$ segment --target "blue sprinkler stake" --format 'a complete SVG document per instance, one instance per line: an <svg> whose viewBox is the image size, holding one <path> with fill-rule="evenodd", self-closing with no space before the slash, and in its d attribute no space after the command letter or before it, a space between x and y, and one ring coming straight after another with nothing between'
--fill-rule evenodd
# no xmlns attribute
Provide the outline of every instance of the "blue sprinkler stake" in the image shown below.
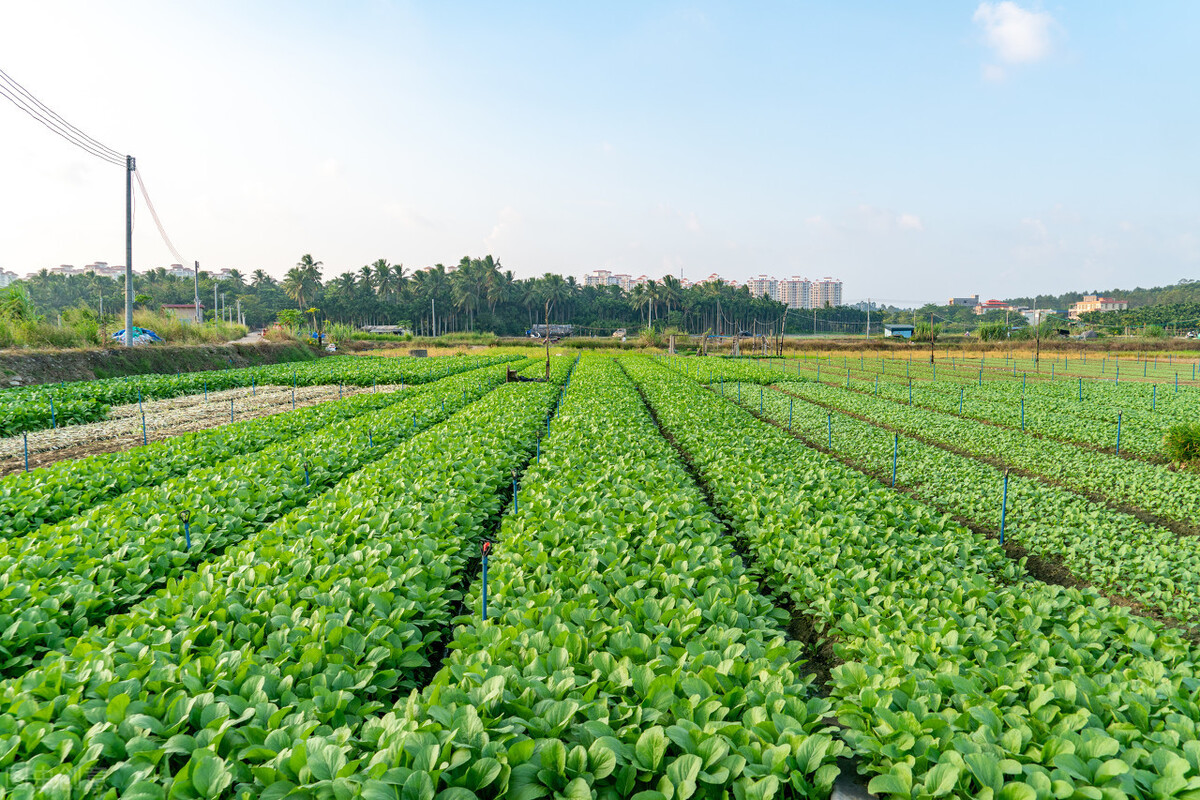
<svg viewBox="0 0 1200 800"><path fill-rule="evenodd" d="M488 575L488 560L492 542L485 540L481 544L482 560L482 621L487 622L487 597Z"/></svg>
<svg viewBox="0 0 1200 800"><path fill-rule="evenodd" d="M1118 414L1116 444L1115 451L1119 456L1120 441L1121 427L1122 413L1119 409Z"/></svg>
<svg viewBox="0 0 1200 800"><path fill-rule="evenodd" d="M536 443L536 463L540 464L540 439L538 439Z"/></svg>
<svg viewBox="0 0 1200 800"><path fill-rule="evenodd" d="M909 392L909 404L911 407L912 403L912 386L911 379L908 386Z"/></svg>
<svg viewBox="0 0 1200 800"><path fill-rule="evenodd" d="M232 397L230 400L230 422L233 423L234 421L234 405Z"/></svg>
<svg viewBox="0 0 1200 800"><path fill-rule="evenodd" d="M832 450L832 414L828 412L827 416L828 436L828 449Z"/></svg>
<svg viewBox="0 0 1200 800"><path fill-rule="evenodd" d="M760 414L764 413L763 412L763 394L764 394L762 385L760 385Z"/></svg>
<svg viewBox="0 0 1200 800"><path fill-rule="evenodd" d="M1024 431L1025 429L1025 401L1023 396L1021 399L1021 430Z"/></svg>
<svg viewBox="0 0 1200 800"><path fill-rule="evenodd" d="M875 383L875 391L874 393L876 397L878 396L879 376L876 376Z"/></svg>
<svg viewBox="0 0 1200 800"><path fill-rule="evenodd" d="M205 380L203 383L204 399L206 403L207 401L207 384Z"/></svg>
<svg viewBox="0 0 1200 800"><path fill-rule="evenodd" d="M982 366L979 373L978 382L978 384L981 388L982 384L982 371L983 373Z"/></svg>
<svg viewBox="0 0 1200 800"><path fill-rule="evenodd" d="M789 433L792 428L792 424L794 404L794 398L789 398L789 420L788 427Z"/></svg>
<svg viewBox="0 0 1200 800"><path fill-rule="evenodd" d="M142 395L140 388L138 390L138 398L139 412L143 412Z"/></svg>
<svg viewBox="0 0 1200 800"><path fill-rule="evenodd" d="M369 447L373 447L373 432L369 430L368 432L369 446Z"/></svg>
<svg viewBox="0 0 1200 800"><path fill-rule="evenodd" d="M142 421L143 443L144 447L147 443L147 439L146 428L145 415L143 412L141 416Z"/></svg>
<svg viewBox="0 0 1200 800"><path fill-rule="evenodd" d="M23 433L24 457L24 462L25 472L29 472L29 461L28 450L27 433Z"/></svg>
<svg viewBox="0 0 1200 800"><path fill-rule="evenodd" d="M1152 411L1156 410L1156 395L1157 383L1152 388Z"/></svg>
<svg viewBox="0 0 1200 800"><path fill-rule="evenodd" d="M959 412L961 417L963 411L963 400L965 389L962 387L960 387L960 407Z"/></svg>
<svg viewBox="0 0 1200 800"><path fill-rule="evenodd" d="M306 487L310 486L309 463L305 461L304 465L305 483Z"/></svg>
<svg viewBox="0 0 1200 800"><path fill-rule="evenodd" d="M256 396L256 377L252 379L252 397Z"/></svg>
<svg viewBox="0 0 1200 800"><path fill-rule="evenodd" d="M1082 385L1082 378L1079 378L1079 400L1081 401L1083 400Z"/></svg>
<svg viewBox="0 0 1200 800"><path fill-rule="evenodd" d="M738 401L740 403L742 398L741 397L741 390L740 379L737 383Z"/></svg>
<svg viewBox="0 0 1200 800"><path fill-rule="evenodd" d="M512 468L511 472L512 476L513 494L513 508L514 514L519 513L518 496L518 488L516 476L516 470Z"/></svg>
<svg viewBox="0 0 1200 800"><path fill-rule="evenodd" d="M894 441L894 454L893 458L892 487L894 488L896 484L896 480L898 459L898 433L896 433Z"/></svg>
<svg viewBox="0 0 1200 800"><path fill-rule="evenodd" d="M190 551L190 512L184 511L179 514L184 527L185 541L185 549Z"/></svg>
<svg viewBox="0 0 1200 800"><path fill-rule="evenodd" d="M1009 477L1007 469L1004 474L1003 487L1000 532L1000 544L1003 545L1005 540L1006 506Z"/></svg>
<svg viewBox="0 0 1200 800"><path fill-rule="evenodd" d="M295 410L295 388L293 385L291 395L291 400L292 410Z"/></svg>

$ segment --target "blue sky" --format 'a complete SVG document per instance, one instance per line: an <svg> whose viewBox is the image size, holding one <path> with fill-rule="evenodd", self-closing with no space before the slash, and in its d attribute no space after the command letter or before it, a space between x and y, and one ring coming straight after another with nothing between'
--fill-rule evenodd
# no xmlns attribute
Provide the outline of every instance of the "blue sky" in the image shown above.
<svg viewBox="0 0 1200 800"><path fill-rule="evenodd" d="M281 274L305 251L315 254L330 276L383 256L412 268L490 252L521 276L554 271L578 275L601 266L635 274L840 276L850 301L869 297L902 305L973 293L999 297L1200 279L1200 166L1195 81L1200 65L1194 42L1200 9L1195 3L1030 2L556 4L215 2L200 4L47 2L11 4L0 37L0 66L72 122L112 147L134 153L163 222L185 259ZM61 263L124 262L122 173L73 149L6 103L0 105L0 130L9 154L0 167L0 266L20 272ZM135 266L158 266L172 260L144 212L137 219Z"/></svg>

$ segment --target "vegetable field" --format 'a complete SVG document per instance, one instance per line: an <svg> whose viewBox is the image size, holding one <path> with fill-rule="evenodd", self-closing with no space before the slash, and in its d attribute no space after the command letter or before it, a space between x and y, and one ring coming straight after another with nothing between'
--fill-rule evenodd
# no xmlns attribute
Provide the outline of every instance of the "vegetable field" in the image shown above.
<svg viewBox="0 0 1200 800"><path fill-rule="evenodd" d="M202 429L0 476L0 798L355 798L409 800L759 800L855 796L1019 800L1200 797L1200 474L1165 459L1164 431L1200 416L1200 390L1147 363L1145 381L1109 380L1107 363L1060 367L1068 379L967 363L933 367L878 358L746 359L587 354L544 359L508 357L330 358L302 366L0 391L0 420L23 445L38 430L128 423L131 406L184 414L262 392L278 401L311 386L310 405L206 423Z"/></svg>

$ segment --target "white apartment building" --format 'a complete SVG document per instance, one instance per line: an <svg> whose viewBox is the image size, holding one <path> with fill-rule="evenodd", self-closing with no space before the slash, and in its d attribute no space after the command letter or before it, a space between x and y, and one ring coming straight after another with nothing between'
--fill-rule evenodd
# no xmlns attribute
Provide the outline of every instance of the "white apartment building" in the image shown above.
<svg viewBox="0 0 1200 800"><path fill-rule="evenodd" d="M14 281L19 279L20 277L17 273L4 269L0 269L0 288L4 288L10 285Z"/></svg>
<svg viewBox="0 0 1200 800"><path fill-rule="evenodd" d="M168 275L181 278L194 278L194 269L186 267L180 264L171 264L167 271Z"/></svg>
<svg viewBox="0 0 1200 800"><path fill-rule="evenodd" d="M751 295L756 298L765 296L772 300L778 300L779 289L777 280L764 275L760 275L747 280L746 285L749 289Z"/></svg>
<svg viewBox="0 0 1200 800"><path fill-rule="evenodd" d="M817 281L813 281L810 298L810 308L818 308L826 306L842 306L842 291L843 285L841 281L827 276Z"/></svg>
<svg viewBox="0 0 1200 800"><path fill-rule="evenodd" d="M614 275L608 270L598 269L584 276L584 286L604 286L616 284L617 282Z"/></svg>
<svg viewBox="0 0 1200 800"><path fill-rule="evenodd" d="M779 288L777 300L784 303L791 309L804 309L811 308L812 282L806 278L794 276L786 280L779 281Z"/></svg>

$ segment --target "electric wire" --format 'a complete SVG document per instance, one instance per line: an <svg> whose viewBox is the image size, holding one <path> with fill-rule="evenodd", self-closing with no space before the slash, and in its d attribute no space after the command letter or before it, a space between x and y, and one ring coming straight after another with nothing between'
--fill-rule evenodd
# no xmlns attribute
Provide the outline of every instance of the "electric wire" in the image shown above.
<svg viewBox="0 0 1200 800"><path fill-rule="evenodd" d="M125 158L118 159L65 132L40 114L25 101L5 86L0 84L0 95L9 100L20 109L57 135L88 153L109 163L118 166L126 166Z"/></svg>
<svg viewBox="0 0 1200 800"><path fill-rule="evenodd" d="M79 137L87 141L100 150L106 152L114 158L124 161L124 156L112 148L108 147L69 123L58 114L39 100L30 92L18 82L0 68L0 80L6 82L18 92L31 101L44 112Z"/></svg>
<svg viewBox="0 0 1200 800"><path fill-rule="evenodd" d="M134 172L140 190L153 220L165 244L175 259L175 263L180 264L186 263L169 238L149 197L141 177L141 171L135 169Z"/></svg>

